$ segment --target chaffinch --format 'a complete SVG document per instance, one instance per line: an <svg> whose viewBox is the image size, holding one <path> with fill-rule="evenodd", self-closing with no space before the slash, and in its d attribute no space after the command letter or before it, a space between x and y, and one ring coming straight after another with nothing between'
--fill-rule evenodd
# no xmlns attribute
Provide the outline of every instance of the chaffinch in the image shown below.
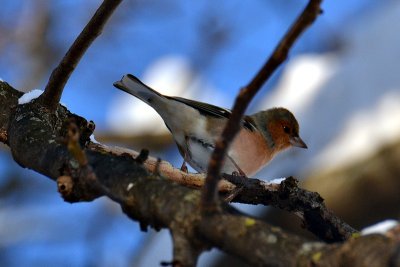
<svg viewBox="0 0 400 267"><path fill-rule="evenodd" d="M170 131L184 159L181 169L186 169L186 162L197 171L203 173L207 171L209 160L216 142L224 128L231 113L231 110L188 99L163 95L152 89L131 74L127 74L119 81L114 83L115 87L128 93L140 99L155 109L162 118ZM285 108L273 108L258 112L249 116L243 116L241 128L231 145L222 168L222 172L227 174L238 173L242 175L250 176L254 174L264 166L279 152L291 146L306 148L308 147L299 136L299 125L293 114Z"/></svg>

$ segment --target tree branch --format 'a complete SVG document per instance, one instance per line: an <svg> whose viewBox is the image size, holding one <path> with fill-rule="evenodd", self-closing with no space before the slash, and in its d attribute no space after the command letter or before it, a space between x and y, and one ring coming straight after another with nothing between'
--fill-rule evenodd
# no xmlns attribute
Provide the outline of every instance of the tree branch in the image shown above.
<svg viewBox="0 0 400 267"><path fill-rule="evenodd" d="M201 196L199 191L181 186L157 175L151 175L129 154L115 155L85 148L93 128L85 119L70 113L66 108L59 105L55 112L50 111L35 101L22 105L14 106L20 94L6 84L0 82L0 129L6 129L10 149L14 158L21 166L30 168L55 180L67 170L77 171L81 168L62 141L66 136L69 122L73 118L80 133L79 142L85 153L88 163L97 177L96 182L107 190L102 190L90 183L72 180L73 193L67 201L73 202L90 200L103 195L119 203L126 215L139 222L143 230L150 226L156 229L167 228L172 232L174 244L174 258L171 262L180 263L184 266L194 266L199 254L206 249L217 247L230 254L238 256L248 263L257 266L364 266L371 261L374 266L386 266L390 263L394 266L398 266L396 249L399 244L399 231L393 233L393 236L371 235L348 240L343 244L328 245L321 243L313 243L240 213L225 203L219 203L220 210L207 217L207 221L202 218L202 211L199 207ZM4 104L12 104L14 108L4 108ZM189 246L186 251L184 246Z"/></svg>
<svg viewBox="0 0 400 267"><path fill-rule="evenodd" d="M243 189L240 192L232 201L235 202L250 204L260 204L272 206L293 213L302 219L302 226L308 230L320 239L326 242L335 242L344 241L348 239L359 232L350 226L339 218L331 211L326 207L321 196L317 193L308 191L298 187L298 182L294 177L289 177L279 184L271 184L262 180L249 178L241 181L236 181L238 177L226 175L223 176Z"/></svg>
<svg viewBox="0 0 400 267"><path fill-rule="evenodd" d="M74 42L57 67L53 71L50 77L43 94L39 98L43 106L53 111L56 109L61 97L64 87L75 68L86 51L92 43L101 33L105 24L122 0L105 0L103 2L94 15Z"/></svg>
<svg viewBox="0 0 400 267"><path fill-rule="evenodd" d="M241 90L235 101L230 119L228 121L220 137L216 143L215 148L211 156L207 173L206 182L203 190L202 207L206 210L212 210L216 209L217 197L217 183L221 179L220 174L223 162L230 145L240 128L240 121L243 116L246 109L251 100L277 68L287 57L289 50L300 35L304 32L306 28L310 26L321 12L320 6L321 0L310 0L307 6L280 42L268 60L265 64L249 84Z"/></svg>
<svg viewBox="0 0 400 267"><path fill-rule="evenodd" d="M237 186L242 188L241 192L231 201L246 204L251 204L255 205L259 204L272 206L295 214L302 219L304 227L320 239L329 242L336 242L346 240L356 233L357 231L339 218L326 207L322 199L318 193L308 191L298 187L297 182L294 178L290 177L280 184L272 184L262 179L252 178L242 179L237 176L223 174L224 179L220 180L218 186L219 193L227 195L236 189ZM155 166L159 163L159 174L169 180L180 184L187 187L201 189L205 182L205 174L185 173L178 168L174 168L171 164L165 161L158 162L157 158L149 157L143 162L143 166L151 173L155 173ZM87 149L104 153L109 153L116 156L126 155L134 158L138 157L139 153L129 149L117 147L109 147L101 144L89 143Z"/></svg>
<svg viewBox="0 0 400 267"><path fill-rule="evenodd" d="M163 160L159 161L159 159L149 156L143 163L143 165L147 171L154 174L157 173L162 176L172 181L180 184L187 187L200 189L204 185L205 175L200 173L189 173L185 172L178 168L174 168L169 162ZM138 157L140 153L136 151L129 149L120 147L112 146L112 147L97 143L90 142L86 147L88 150L100 152L110 154L117 156L128 156L134 159ZM221 180L218 186L220 192L225 193L229 192L235 189L236 185L226 180Z"/></svg>

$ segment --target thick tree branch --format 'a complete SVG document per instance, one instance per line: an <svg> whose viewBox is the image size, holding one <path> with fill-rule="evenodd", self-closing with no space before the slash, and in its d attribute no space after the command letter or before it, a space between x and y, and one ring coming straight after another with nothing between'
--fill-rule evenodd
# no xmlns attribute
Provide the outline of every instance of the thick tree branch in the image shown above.
<svg viewBox="0 0 400 267"><path fill-rule="evenodd" d="M86 51L92 43L101 33L105 24L122 0L104 0L104 1L72 45L59 64L53 71L46 86L44 93L39 98L43 105L47 108L54 111L56 109L59 102L65 85L75 68Z"/></svg>
<svg viewBox="0 0 400 267"><path fill-rule="evenodd" d="M0 129L6 129L9 146L14 158L21 166L33 169L55 180L67 170L71 173L79 172L81 167L63 142L68 129L68 124L73 117L80 132L79 142L84 150L88 162L96 175L96 181L79 181L87 179L83 176L72 179L73 192L68 201L72 202L89 200L104 195L119 203L126 214L131 218L138 221L143 229L150 226L156 229L167 228L171 230L175 244L173 262L186 266L194 266L199 254L207 248L217 247L226 252L239 257L250 264L257 266L366 266L367 259L374 264L368 266L386 266L397 257L396 249L399 244L398 232L390 237L374 235L351 239L343 244L328 245L321 243L311 243L301 238L285 232L263 222L240 213L224 203L220 203L221 210L203 220L200 205L201 196L200 191L181 186L157 175L151 175L129 154L117 155L85 148L93 128L85 119L72 114L60 105L55 112L50 112L35 101L27 104L15 106L19 94L5 83L0 83ZM92 184L98 182L105 191ZM4 104L11 104L13 108L4 108ZM186 245L191 247L184 251ZM399 266L398 262L391 266Z"/></svg>
<svg viewBox="0 0 400 267"><path fill-rule="evenodd" d="M254 178L241 179L240 177L224 174L224 179L219 182L218 189L219 193L227 195L234 190L238 186L243 189L232 201L247 204L259 204L268 205L294 213L302 219L304 227L320 239L329 242L336 242L346 240L356 233L357 231L344 222L330 211L325 205L322 199L318 193L308 191L298 187L297 182L294 178L290 177L280 184L272 184L268 182ZM205 181L205 174L185 173L178 168L174 168L171 164L163 160L159 164L159 172L161 176L187 187L201 189ZM133 150L117 147L110 147L100 144L90 143L87 147L89 150L116 155L128 155L134 159L140 154ZM154 173L157 163L157 159L150 157L144 162L144 166L149 172Z"/></svg>
<svg viewBox="0 0 400 267"><path fill-rule="evenodd" d="M251 100L282 62L287 58L289 50L297 39L314 21L321 12L320 6L321 0L310 0L310 2L280 42L268 60L250 83L241 90L235 101L231 116L220 137L217 142L211 157L207 173L206 183L203 190L202 207L207 211L217 208L215 205L217 202L217 186L218 182L221 178L220 174L224 158L231 142L232 142L240 127L240 121L243 116L246 109Z"/></svg>

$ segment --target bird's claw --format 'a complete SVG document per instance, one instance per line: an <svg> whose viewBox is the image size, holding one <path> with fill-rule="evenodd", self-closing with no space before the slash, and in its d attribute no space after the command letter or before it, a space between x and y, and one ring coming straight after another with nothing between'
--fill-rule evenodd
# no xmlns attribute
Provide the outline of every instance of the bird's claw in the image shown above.
<svg viewBox="0 0 400 267"><path fill-rule="evenodd" d="M186 164L185 160L182 164L181 168L179 169L182 171L186 173L188 173L188 169L186 165Z"/></svg>

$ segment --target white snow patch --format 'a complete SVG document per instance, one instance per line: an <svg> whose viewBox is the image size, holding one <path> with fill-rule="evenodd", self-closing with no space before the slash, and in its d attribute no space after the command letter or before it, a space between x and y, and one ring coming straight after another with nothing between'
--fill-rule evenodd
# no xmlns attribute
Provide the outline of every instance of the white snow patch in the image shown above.
<svg viewBox="0 0 400 267"><path fill-rule="evenodd" d="M192 70L191 66L188 60L184 57L176 55L169 55L159 59L148 68L144 74L142 81L146 84L150 86L155 89L162 94L174 96L185 96L185 92L189 85L191 81L194 74Z"/></svg>
<svg viewBox="0 0 400 267"><path fill-rule="evenodd" d="M316 94L317 94L324 83L336 72L337 66L337 56L333 54L326 54L322 55L314 54L306 54L295 57L286 67L279 83L272 93L262 105L266 107L280 106L290 109L293 113L297 113L302 109L312 103Z"/></svg>
<svg viewBox="0 0 400 267"><path fill-rule="evenodd" d="M361 232L362 235L377 234L384 234L391 229L399 224L398 221L390 219L389 219L370 226L363 229Z"/></svg>
<svg viewBox="0 0 400 267"><path fill-rule="evenodd" d="M273 234L269 234L267 237L267 242L270 244L275 244L278 240L277 236Z"/></svg>
<svg viewBox="0 0 400 267"><path fill-rule="evenodd" d="M126 189L128 191L133 187L133 183L129 183Z"/></svg>
<svg viewBox="0 0 400 267"><path fill-rule="evenodd" d="M373 153L384 143L389 143L398 139L400 135L400 104L400 89L394 89L383 95L376 105L367 110L361 110L351 115L339 135L333 139L331 143L317 156L315 166L323 165L326 168L335 168L342 165L346 165L351 159L367 157Z"/></svg>
<svg viewBox="0 0 400 267"><path fill-rule="evenodd" d="M280 184L287 178L274 178L276 179L269 180L268 183L271 184Z"/></svg>
<svg viewBox="0 0 400 267"><path fill-rule="evenodd" d="M0 76L0 82L4 82L4 81Z"/></svg>
<svg viewBox="0 0 400 267"><path fill-rule="evenodd" d="M39 97L43 92L43 91L39 89L35 89L28 92L21 96L18 100L18 104L23 104L28 103L34 99Z"/></svg>
<svg viewBox="0 0 400 267"><path fill-rule="evenodd" d="M93 143L99 144L99 143L95 138L93 134L90 136L90 141Z"/></svg>

